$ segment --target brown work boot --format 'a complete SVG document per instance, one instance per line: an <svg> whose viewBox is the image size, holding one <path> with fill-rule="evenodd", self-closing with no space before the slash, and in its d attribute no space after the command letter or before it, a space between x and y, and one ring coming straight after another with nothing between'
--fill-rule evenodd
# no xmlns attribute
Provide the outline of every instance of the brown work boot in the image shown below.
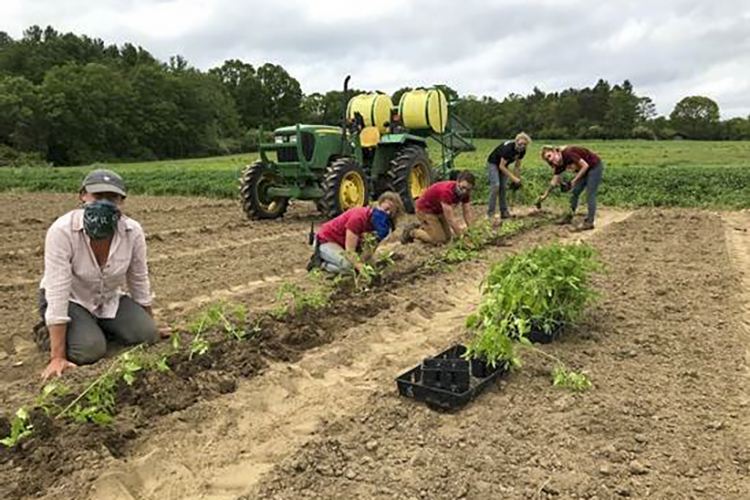
<svg viewBox="0 0 750 500"><path fill-rule="evenodd" d="M562 218L558 220L557 224L562 225L564 225L571 224L573 220L573 215L571 212L567 212Z"/></svg>

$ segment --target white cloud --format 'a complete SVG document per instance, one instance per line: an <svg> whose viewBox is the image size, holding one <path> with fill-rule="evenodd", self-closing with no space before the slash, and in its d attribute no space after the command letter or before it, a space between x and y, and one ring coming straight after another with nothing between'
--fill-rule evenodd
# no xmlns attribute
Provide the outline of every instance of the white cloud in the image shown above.
<svg viewBox="0 0 750 500"><path fill-rule="evenodd" d="M462 94L489 95L502 100L509 92L528 94L537 86L546 92L593 85L601 77L614 84L629 78L639 94L653 97L661 114L668 114L679 98L699 92L718 101L724 117L746 116L750 107L750 52L747 0L718 0L703 4L690 0L623 0L603 3L595 0L376 0L357 2L349 0L259 0L239 2L226 0L86 0L4 0L0 29L17 38L32 23L101 38L110 43L130 42L142 46L162 60L179 53L204 70L233 57L258 65L268 61L284 65L308 93L340 88L344 75L352 74L354 87L391 92L400 87L447 83Z"/></svg>

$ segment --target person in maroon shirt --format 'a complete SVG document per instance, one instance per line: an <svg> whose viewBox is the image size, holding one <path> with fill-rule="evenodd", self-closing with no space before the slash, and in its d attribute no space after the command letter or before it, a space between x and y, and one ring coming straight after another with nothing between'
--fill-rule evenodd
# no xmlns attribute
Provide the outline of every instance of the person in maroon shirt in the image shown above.
<svg viewBox="0 0 750 500"><path fill-rule="evenodd" d="M573 215L577 208L580 195L586 188L588 212L585 221L579 230L592 230L594 226L597 205L596 198L598 189L601 183L604 167L604 163L598 155L586 148L575 146L556 147L552 146L542 146L542 157L553 170L553 177L547 189L537 200L537 208L547 198L551 190L561 184L564 191L571 190L570 209L560 222L566 225L572 222ZM571 170L575 172L573 180L568 184L563 181L561 176L565 170Z"/></svg>
<svg viewBox="0 0 750 500"><path fill-rule="evenodd" d="M404 210L403 202L398 194L391 192L385 192L378 199L374 207L355 207L322 225L316 234L313 254L308 265L308 271L318 267L333 273L348 272L353 268L360 272L363 264L372 256L362 252L361 244L363 236L368 233L373 233L379 242L386 238L395 227L395 220Z"/></svg>
<svg viewBox="0 0 750 500"><path fill-rule="evenodd" d="M471 172L462 171L456 181L443 181L434 184L424 191L417 200L416 207L416 213L419 223L406 228L402 235L402 243L408 243L416 239L428 243L437 245L445 243L450 240L452 234L461 235L473 221L473 215L470 204L470 195L476 184L475 176ZM462 220L455 214L455 209L460 204L462 209Z"/></svg>

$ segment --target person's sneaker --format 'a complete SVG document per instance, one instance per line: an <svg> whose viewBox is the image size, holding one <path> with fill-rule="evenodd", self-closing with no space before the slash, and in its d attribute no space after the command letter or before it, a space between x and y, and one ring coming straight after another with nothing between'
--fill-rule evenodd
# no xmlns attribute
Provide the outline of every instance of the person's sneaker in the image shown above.
<svg viewBox="0 0 750 500"><path fill-rule="evenodd" d="M513 218L513 215L508 211L503 211L500 216L502 220L503 219L508 219Z"/></svg>
<svg viewBox="0 0 750 500"><path fill-rule="evenodd" d="M557 222L560 226L561 225L571 224L573 220L573 214L569 212L568 212Z"/></svg>
<svg viewBox="0 0 750 500"><path fill-rule="evenodd" d="M593 222L585 221L582 224L571 229L572 232L580 232L592 230L594 229L594 225Z"/></svg>
<svg viewBox="0 0 750 500"><path fill-rule="evenodd" d="M402 244L408 244L414 241L414 235L413 237L414 230L419 227L419 223L412 223L406 225L403 230L401 236L400 240Z"/></svg>

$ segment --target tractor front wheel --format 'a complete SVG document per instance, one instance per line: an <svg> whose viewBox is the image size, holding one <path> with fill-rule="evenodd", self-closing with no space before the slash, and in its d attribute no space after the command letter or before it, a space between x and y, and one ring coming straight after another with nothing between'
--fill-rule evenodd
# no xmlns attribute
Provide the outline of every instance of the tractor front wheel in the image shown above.
<svg viewBox="0 0 750 500"><path fill-rule="evenodd" d="M274 175L267 169L266 169L261 161L257 162L247 167L243 172L241 180L241 195L242 207L247 216L252 219L273 219L282 216L287 210L289 199L284 197L273 197L268 194L268 189L274 186Z"/></svg>
<svg viewBox="0 0 750 500"><path fill-rule="evenodd" d="M324 196L317 204L319 208L328 219L332 218L351 208L368 205L369 199L369 189L367 177L363 169L352 158L344 157L335 160L329 165L323 185Z"/></svg>
<svg viewBox="0 0 750 500"><path fill-rule="evenodd" d="M402 148L391 162L391 167L389 171L389 189L399 194L403 200L405 209L409 213L414 213L416 200L433 182L434 174L430 160L424 148L416 145L411 145Z"/></svg>

